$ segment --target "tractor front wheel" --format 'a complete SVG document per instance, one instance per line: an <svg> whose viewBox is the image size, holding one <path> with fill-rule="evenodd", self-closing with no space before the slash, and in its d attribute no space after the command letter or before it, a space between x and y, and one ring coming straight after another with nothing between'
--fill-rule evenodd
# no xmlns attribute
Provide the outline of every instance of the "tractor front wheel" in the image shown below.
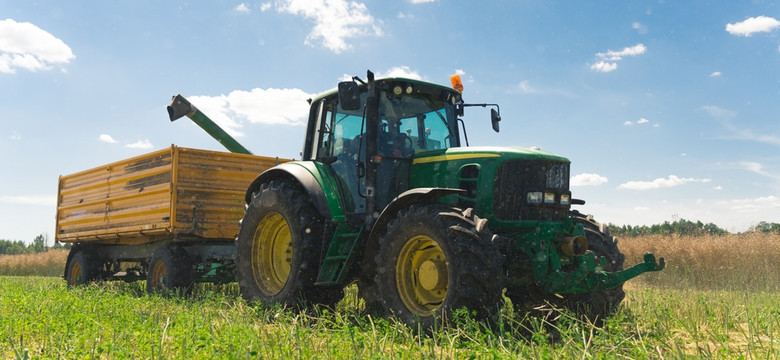
<svg viewBox="0 0 780 360"><path fill-rule="evenodd" d="M505 280L501 270L504 258L492 241L492 234L485 225L485 221L473 216L471 210L462 211L456 208L437 204L410 207L401 211L396 219L390 222L386 234L380 241L380 250L375 259L377 270L375 281L378 291L378 298L387 312L412 327L430 328L438 320L448 321L456 310L465 308L480 321L492 316L501 304L501 293Z"/></svg>

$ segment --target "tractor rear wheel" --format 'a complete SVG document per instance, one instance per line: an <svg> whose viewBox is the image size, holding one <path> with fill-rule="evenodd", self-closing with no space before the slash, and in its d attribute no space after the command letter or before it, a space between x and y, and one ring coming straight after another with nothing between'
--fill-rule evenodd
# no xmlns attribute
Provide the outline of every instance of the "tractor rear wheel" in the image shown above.
<svg viewBox="0 0 780 360"><path fill-rule="evenodd" d="M147 272L147 293L165 293L171 291L180 291L185 294L191 289L193 268L192 262L189 256L185 250L176 246L166 246L156 249L150 260Z"/></svg>
<svg viewBox="0 0 780 360"><path fill-rule="evenodd" d="M254 194L241 223L237 243L237 278L243 297L249 302L259 301L270 304L279 303L289 307L298 307L306 303L333 305L343 297L343 289L337 286L321 287L315 286L319 269L322 244L323 220L314 207L306 192L295 182L288 180L274 180L265 184Z"/></svg>
<svg viewBox="0 0 780 360"><path fill-rule="evenodd" d="M380 249L375 259L377 270L375 281L378 291L378 298L387 312L412 327L431 328L436 321L449 321L456 310L464 307L479 320L484 320L495 314L501 304L501 294L505 281L502 269L504 257L493 243L493 235L485 225L485 221L473 216L471 209L465 211L455 208L438 204L430 204L413 207L400 211L397 218L390 222L386 233L380 241Z"/></svg>

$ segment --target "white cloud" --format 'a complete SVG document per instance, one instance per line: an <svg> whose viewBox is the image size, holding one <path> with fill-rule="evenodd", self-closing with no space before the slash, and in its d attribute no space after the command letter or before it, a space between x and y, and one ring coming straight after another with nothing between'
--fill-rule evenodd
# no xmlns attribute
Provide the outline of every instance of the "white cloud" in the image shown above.
<svg viewBox="0 0 780 360"><path fill-rule="evenodd" d="M720 71L716 71L712 73L708 76L713 77L719 77L723 74Z"/></svg>
<svg viewBox="0 0 780 360"><path fill-rule="evenodd" d="M429 3L437 1L438 0L409 0L410 3L415 4Z"/></svg>
<svg viewBox="0 0 780 360"><path fill-rule="evenodd" d="M110 143L117 143L117 142L111 135L105 134L100 134L99 136L99 140L103 142Z"/></svg>
<svg viewBox="0 0 780 360"><path fill-rule="evenodd" d="M261 12L264 12L268 10L272 7L272 4L270 3L262 3L260 7Z"/></svg>
<svg viewBox="0 0 780 360"><path fill-rule="evenodd" d="M56 206L56 196L44 196L40 195L28 196L12 196L2 195L0 198L0 203L13 204L37 205L48 206L52 207Z"/></svg>
<svg viewBox="0 0 780 360"><path fill-rule="evenodd" d="M716 106L712 105L705 105L700 107L700 109L706 112L713 117L720 119L726 119L736 117L737 113L733 111Z"/></svg>
<svg viewBox="0 0 780 360"><path fill-rule="evenodd" d="M764 170L763 164L756 162L752 162L744 161L739 164L742 168L751 172L764 176L775 179L780 179L780 175L773 174L768 172Z"/></svg>
<svg viewBox="0 0 780 360"><path fill-rule="evenodd" d="M648 27L638 22L634 22L633 24L632 22L632 28L642 35L646 34L648 31Z"/></svg>
<svg viewBox="0 0 780 360"><path fill-rule="evenodd" d="M412 79L422 80L422 76L417 72L412 70L407 66L397 66L390 69L386 72L381 73L377 73L377 77L400 77Z"/></svg>
<svg viewBox="0 0 780 360"><path fill-rule="evenodd" d="M609 61L617 61L621 60L624 56L634 56L644 54L647 50L646 46L641 43L631 47L627 47L619 51L608 50L606 53L597 53L596 56L602 59Z"/></svg>
<svg viewBox="0 0 780 360"><path fill-rule="evenodd" d="M590 66L591 70L602 72L610 72L617 69L617 61L623 60L623 57L630 56L635 56L643 54L647 51L646 46L641 43L631 47L627 47L619 51L609 50L604 53L597 53L596 57L600 59L599 61Z"/></svg>
<svg viewBox="0 0 780 360"><path fill-rule="evenodd" d="M570 184L572 187L593 186L599 186L603 184L608 182L608 178L597 174L585 173L571 177Z"/></svg>
<svg viewBox="0 0 780 360"><path fill-rule="evenodd" d="M600 61L590 66L590 69L593 70L600 72L609 72L613 71L617 69L617 64L615 63L611 63L603 61Z"/></svg>
<svg viewBox="0 0 780 360"><path fill-rule="evenodd" d="M12 131L12 133L10 137L13 140L21 140L22 136L18 132L14 131Z"/></svg>
<svg viewBox="0 0 780 360"><path fill-rule="evenodd" d="M308 111L309 107L306 100L315 96L298 89L276 89L272 88L266 89L255 88L249 91L241 90L234 90L227 95L211 96L192 96L187 98L205 114L232 136L240 137L244 135L239 130L242 126L241 120L259 124L289 125L296 126L305 124L308 117Z"/></svg>
<svg viewBox="0 0 780 360"><path fill-rule="evenodd" d="M644 118L640 118L637 122L637 124L642 124L649 123L649 120L648 120Z"/></svg>
<svg viewBox="0 0 780 360"><path fill-rule="evenodd" d="M625 121L623 125L626 126L631 126L634 124L630 121Z"/></svg>
<svg viewBox="0 0 780 360"><path fill-rule="evenodd" d="M250 13L250 9L249 8L245 3L241 3L233 9L235 12L244 13Z"/></svg>
<svg viewBox="0 0 780 360"><path fill-rule="evenodd" d="M460 69L456 69L455 72L455 74L460 75L462 76L466 74L466 72L464 70Z"/></svg>
<svg viewBox="0 0 780 360"><path fill-rule="evenodd" d="M534 94L539 93L539 90L532 86L531 86L529 81L527 80L522 80L518 86L518 90L519 89L521 93L530 94Z"/></svg>
<svg viewBox="0 0 780 360"><path fill-rule="evenodd" d="M66 64L76 57L64 42L38 27L28 22L17 22L12 19L0 20L0 73L15 73L17 69L24 69L30 71L50 70L55 65Z"/></svg>
<svg viewBox="0 0 780 360"><path fill-rule="evenodd" d="M762 16L752 17L740 22L732 24L730 23L726 25L726 31L733 35L747 37L759 32L769 32L780 26L780 22L772 17Z"/></svg>
<svg viewBox="0 0 780 360"><path fill-rule="evenodd" d="M720 185L713 187L713 190L717 190L718 191L723 190L723 187Z"/></svg>
<svg viewBox="0 0 780 360"><path fill-rule="evenodd" d="M665 188L680 186L692 182L708 183L712 180L708 179L680 178L675 175L671 175L667 178L658 178L652 181L631 181L621 184L617 187L618 189L641 190L645 190Z"/></svg>
<svg viewBox="0 0 780 360"><path fill-rule="evenodd" d="M362 36L382 36L382 31L377 20L370 14L365 4L344 0L283 0L276 4L279 12L301 16L314 21L315 25L305 40L305 44L310 45L315 41L336 54L352 48L347 42L348 39Z"/></svg>
<svg viewBox="0 0 780 360"><path fill-rule="evenodd" d="M717 202L717 204L727 206L729 209L738 213L755 213L772 209L780 208L780 198L771 194L770 196L748 199L741 199Z"/></svg>
<svg viewBox="0 0 780 360"><path fill-rule="evenodd" d="M154 147L148 139L144 139L146 140L140 140L134 143L129 144L125 145L125 146L129 148L140 149L151 149Z"/></svg>

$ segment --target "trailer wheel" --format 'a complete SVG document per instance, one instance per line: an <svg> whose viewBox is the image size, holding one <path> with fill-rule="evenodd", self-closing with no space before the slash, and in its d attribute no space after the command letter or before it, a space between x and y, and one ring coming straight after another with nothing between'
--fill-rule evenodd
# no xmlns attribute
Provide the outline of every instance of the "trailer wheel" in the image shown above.
<svg viewBox="0 0 780 360"><path fill-rule="evenodd" d="M71 287L86 284L95 281L98 277L97 259L93 256L91 252L86 250L77 250L70 258L68 262L66 274L66 279L68 287Z"/></svg>
<svg viewBox="0 0 780 360"><path fill-rule="evenodd" d="M504 257L493 243L493 236L482 220L472 215L471 208L465 211L444 205L430 204L402 210L396 219L389 222L386 234L380 241L380 250L375 259L377 266L376 282L380 300L387 312L412 327L431 328L436 321L449 321L456 310L464 307L478 320L489 319L501 306L501 293L505 283L505 278L502 271Z"/></svg>
<svg viewBox="0 0 780 360"><path fill-rule="evenodd" d="M193 268L191 259L184 249L176 246L166 246L156 249L149 262L147 273L147 292L151 294L156 293L179 292L186 293L191 289Z"/></svg>
<svg viewBox="0 0 780 360"><path fill-rule="evenodd" d="M291 307L297 307L309 303L333 305L343 297L343 288L338 286L315 286L319 269L322 244L323 220L314 207L306 192L295 182L288 180L274 180L265 184L254 194L241 223L237 243L237 278L243 297L250 302L278 303Z"/></svg>

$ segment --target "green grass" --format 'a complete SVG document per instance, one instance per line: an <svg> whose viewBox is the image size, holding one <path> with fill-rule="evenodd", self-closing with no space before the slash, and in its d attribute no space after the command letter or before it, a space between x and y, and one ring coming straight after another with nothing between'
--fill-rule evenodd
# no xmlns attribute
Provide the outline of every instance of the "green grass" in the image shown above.
<svg viewBox="0 0 780 360"><path fill-rule="evenodd" d="M564 313L555 323L548 323L536 314L517 313L507 305L499 321L490 327L461 316L452 326L421 335L391 319L374 318L362 312L353 286L335 309L312 309L302 313L243 302L235 284L220 287L199 285L189 298L147 296L144 282L96 284L69 290L59 277L13 276L6 275L36 273L60 275L64 266L64 254L33 258L0 257L0 358L85 359L269 359L286 358L309 359L573 359L767 359L780 358L780 246L780 236L733 236L696 238L654 237L622 239L620 244L627 257L626 266L638 262L645 250L667 258L668 266L664 271L643 275L626 283L627 297L615 315L598 328ZM62 259L49 261L49 256Z"/></svg>
<svg viewBox="0 0 780 360"><path fill-rule="evenodd" d="M294 312L275 307L249 306L241 299L234 285L223 287L201 286L188 299L145 295L143 282L94 285L68 290L61 279L37 277L0 277L0 357L59 359L126 358L173 359L253 358L266 359L288 358L309 359L416 359L525 358L546 359L569 358L777 358L780 352L780 296L773 293L733 291L696 291L642 288L627 288L627 299L616 315L599 328L575 319L565 313L555 324L545 323L543 318L513 313L511 307L505 309L502 319L491 331L483 324L464 319L456 320L457 326L435 330L432 334L420 335L393 320L372 318L359 312L359 304L352 288L335 310L315 309L305 312Z"/></svg>

